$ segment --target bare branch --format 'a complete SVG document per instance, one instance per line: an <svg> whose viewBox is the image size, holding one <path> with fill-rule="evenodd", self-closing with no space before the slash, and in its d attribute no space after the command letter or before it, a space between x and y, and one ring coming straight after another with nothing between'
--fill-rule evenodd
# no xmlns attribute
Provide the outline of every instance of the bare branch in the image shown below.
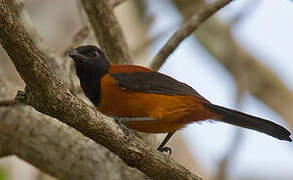
<svg viewBox="0 0 293 180"><path fill-rule="evenodd" d="M125 39L120 25L117 20L115 15L107 0L82 0L83 6L88 16L93 28L97 39L99 44L110 60L115 63L120 63L131 64L132 62L131 57L129 53L129 49Z"/></svg>
<svg viewBox="0 0 293 180"><path fill-rule="evenodd" d="M74 86L71 76L71 72L68 68L64 69L67 63L71 64L70 61L66 61L58 56L50 49L48 47L36 30L25 9L22 0L12 0L7 2L17 15L19 22L23 25L30 35L42 54L58 76L64 81L65 81L68 87ZM87 143L85 143L81 140L75 140L82 143L82 148L87 149L87 154L83 154L82 156L85 161L84 165L88 166L91 162L93 151L98 157L92 167L95 167L104 162L105 158L112 169L116 169L114 176L119 179L129 179L130 177L136 179L144 179L144 176L137 170L126 166L121 160L117 161L119 158L113 155L113 159L110 152L106 149L98 145L98 149L89 148ZM54 167L58 164L53 163L49 166L45 167L43 165L45 162L38 160L36 154L25 154L26 151L30 152L33 149L37 149L43 146L37 146L43 143L44 138L51 139L49 138L53 137L51 133L46 136L38 137L34 136L29 138L34 142L30 147L26 146L22 146L23 154L17 154L20 158L24 159L40 168L45 172L49 173L54 176L59 177L64 177L68 176L71 170ZM113 173L107 173L107 170L103 170L102 168L108 168L104 166L100 166L102 170L97 171L97 168L86 168L82 171L80 171L86 179L92 179L96 176L96 179L108 179L113 177ZM45 159L43 160L50 159L48 155L59 149L52 145L54 144L49 144L46 149L49 151L41 156ZM60 136L61 142L68 141L69 144L74 144L74 138L81 138L78 136L67 136ZM1 150L6 155L6 151L7 143L11 141L9 137L8 139L2 139L3 147L1 145ZM61 128L65 124L56 122L54 129L59 129L66 134L68 128ZM58 151L55 157L64 156L59 153L67 152L71 152L71 149L65 149ZM26 111L21 113L30 114L35 112L30 108L26 108ZM23 121L16 121L19 122L18 127L23 127L22 123L26 123ZM25 134L29 134L29 127L22 132ZM84 166L81 164L76 164L77 169L84 169L79 165ZM65 162L63 167L68 167L67 163L71 163L66 161ZM18 117L18 113L14 113L12 117ZM37 124L43 121L36 121L37 126L42 126ZM56 169L53 174L52 173L52 168ZM6 96L4 98L9 98L12 96ZM14 142L21 144L18 140ZM76 178L82 176L77 174ZM51 120L46 122L50 124ZM35 123L27 123L31 125ZM47 123L44 127L48 127ZM10 92L15 92L15 88L14 90ZM21 135L18 137L25 137ZM77 158L76 162L80 160ZM0 116L5 114L1 113ZM23 155L27 155L24 158ZM100 172L97 175L96 172ZM91 175L96 174L95 176Z"/></svg>
<svg viewBox="0 0 293 180"><path fill-rule="evenodd" d="M25 9L24 8L24 4L22 0L9 0L11 1L7 1L7 4L15 14L18 20L22 23L24 27L29 33L32 38L34 42L43 42L43 40L41 36L39 34L37 30L29 17L29 16Z"/></svg>
<svg viewBox="0 0 293 180"><path fill-rule="evenodd" d="M238 44L234 38L232 33L230 33L231 27L228 25L221 22L216 18L211 18L208 22L204 24L201 29L194 34L202 45L214 56L217 61L223 65L231 74L235 79L237 84L240 84L239 78L239 74L233 70L234 59L227 57L227 52L230 52L231 42L239 54L242 68L246 73L246 82L245 86L246 90L250 92L254 96L262 101L275 111L280 114L283 119L287 122L291 129L293 129L293 120L292 111L291 107L293 107L293 93L282 80L278 77L276 73L272 72L269 68L262 64L261 61L252 56ZM214 31L216 27L218 30Z"/></svg>
<svg viewBox="0 0 293 180"><path fill-rule="evenodd" d="M24 7L23 0L10 0L6 2L10 9L14 10L13 11L16 15L17 19L22 26L24 27L26 31L30 36L37 47L40 51L41 56L43 56L46 60L48 64L56 75L63 80L67 87L69 87L70 82L67 76L64 72L64 60L59 57L54 51L54 50L50 48L41 36L34 25L27 12ZM62 64L63 66L60 65Z"/></svg>
<svg viewBox="0 0 293 180"><path fill-rule="evenodd" d="M82 101L72 96L68 90L56 78L47 66L45 60L41 57L39 52L28 35L12 15L7 7L4 0L0 0L0 42L2 46L6 51L15 65L17 70L27 85L26 92L26 102L39 111L54 117L78 130L88 137L101 144L116 154L121 158L129 165L137 168L155 179L201 179L194 175L188 170L167 157L163 154L154 149L134 136L128 137L112 119L106 117L90 108Z"/></svg>
<svg viewBox="0 0 293 180"><path fill-rule="evenodd" d="M77 131L54 119L37 112L32 107L26 106L15 106L11 107L0 107L0 157L12 154L14 154L45 172L60 179L108 179L113 177L113 171L115 171L114 176L118 179L128 179L133 176L136 179L144 179L144 174L136 170L125 165L121 159L107 150L102 146L87 138ZM8 99L9 97L13 96L15 91L19 87L7 80L2 76L0 76L0 87L5 87L0 89L0 98ZM125 176L125 172L132 172L131 176ZM107 157L107 163L103 163Z"/></svg>
<svg viewBox="0 0 293 180"><path fill-rule="evenodd" d="M173 51L177 48L180 43L194 31L199 27L199 25L219 10L232 1L233 0L218 0L214 2L201 9L198 13L196 13L189 18L175 33L160 50L151 63L150 67L154 70L158 70L166 60Z"/></svg>
<svg viewBox="0 0 293 180"><path fill-rule="evenodd" d="M115 177L123 178L123 173L119 168L127 167L120 158L106 150L104 147L87 138L75 130L49 117L37 112L28 106L17 106L14 108L0 108L0 115L4 112L5 116L1 118L0 129L0 141L9 152L14 154L23 159L31 164L36 166L43 171L59 179L70 179L74 180L87 179L108 179L113 176L113 170L115 173ZM132 174L136 179L143 179L144 174L138 172L138 171ZM107 161L112 163L104 163L104 157L107 157ZM113 166L112 162L121 165L119 166ZM3 155L8 155L5 150Z"/></svg>
<svg viewBox="0 0 293 180"><path fill-rule="evenodd" d="M234 58L230 58L229 54L231 46L235 47L236 51L239 53L242 69L246 72L245 76L246 80L245 88L255 97L262 101L275 111L280 114L283 119L287 122L291 129L293 129L293 119L291 107L293 106L293 94L286 84L279 79L277 75L268 68L262 64L260 60L251 55L237 43L231 32L232 27L228 24L223 23L215 17L211 17L208 21L201 26L202 27L193 33L193 34L206 50L221 64L227 69L235 79L238 87L239 85L239 74L233 70ZM198 9L199 5L195 5L193 0L172 0L172 1L186 20L190 16L190 12ZM198 0L198 4L204 4L206 1Z"/></svg>

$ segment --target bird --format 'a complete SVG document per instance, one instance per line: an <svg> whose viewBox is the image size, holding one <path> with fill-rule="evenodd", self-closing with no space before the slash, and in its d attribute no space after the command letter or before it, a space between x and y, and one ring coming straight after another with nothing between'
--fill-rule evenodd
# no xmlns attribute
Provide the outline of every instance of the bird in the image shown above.
<svg viewBox="0 0 293 180"><path fill-rule="evenodd" d="M79 79L81 87L87 98L91 101L98 111L113 118L118 122L126 126L127 128L146 133L167 133L167 135L157 149L158 151L171 153L171 149L165 145L177 130L181 129L191 123L205 121L210 119L253 130L269 135L280 140L293 141L290 137L291 133L283 127L271 121L235 110L220 106L212 103L198 93L198 92L188 85L162 73L154 71L146 67L135 65L123 65L111 64L103 52L99 48L94 45L85 45L76 48L69 52L69 56L72 58L76 74Z"/></svg>

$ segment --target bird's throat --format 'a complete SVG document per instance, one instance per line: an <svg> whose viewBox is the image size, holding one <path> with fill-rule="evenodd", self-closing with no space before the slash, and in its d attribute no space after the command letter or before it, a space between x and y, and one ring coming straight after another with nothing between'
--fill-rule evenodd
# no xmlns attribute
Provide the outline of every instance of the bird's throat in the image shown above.
<svg viewBox="0 0 293 180"><path fill-rule="evenodd" d="M100 102L101 98L101 77L98 77L94 79L80 79L81 88L82 88L85 94L90 101L96 106L98 106Z"/></svg>

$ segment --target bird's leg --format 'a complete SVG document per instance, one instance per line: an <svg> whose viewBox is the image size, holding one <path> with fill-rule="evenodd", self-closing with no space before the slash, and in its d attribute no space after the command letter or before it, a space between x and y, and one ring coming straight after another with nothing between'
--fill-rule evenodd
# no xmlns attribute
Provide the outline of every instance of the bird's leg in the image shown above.
<svg viewBox="0 0 293 180"><path fill-rule="evenodd" d="M127 128L124 123L131 122L138 122L149 121L147 122L154 121L158 121L158 119L154 119L149 117L137 117L133 118L127 117L113 117L118 124L129 134L129 132ZM165 146L166 144L175 132L171 132L167 134L167 135L163 141L160 145L157 150L161 152L165 152L169 153L169 157L171 155L172 151L170 147Z"/></svg>
<svg viewBox="0 0 293 180"><path fill-rule="evenodd" d="M158 121L158 119L154 119L149 117L113 117L118 124L122 124L121 123L123 124L129 122L139 122L148 121L146 122L154 121Z"/></svg>
<svg viewBox="0 0 293 180"><path fill-rule="evenodd" d="M169 156L170 156L172 152L171 148L170 148L166 146L165 146L168 141L172 136L175 132L171 132L169 133L168 133L166 137L165 137L163 141L160 145L157 150L161 152L169 152Z"/></svg>
<svg viewBox="0 0 293 180"><path fill-rule="evenodd" d="M120 125L120 126L127 135L131 135L130 134L125 124L125 123L130 122L139 122L148 121L146 122L154 121L158 121L158 119L154 119L149 117L119 117L108 115L106 115L114 119L116 123Z"/></svg>

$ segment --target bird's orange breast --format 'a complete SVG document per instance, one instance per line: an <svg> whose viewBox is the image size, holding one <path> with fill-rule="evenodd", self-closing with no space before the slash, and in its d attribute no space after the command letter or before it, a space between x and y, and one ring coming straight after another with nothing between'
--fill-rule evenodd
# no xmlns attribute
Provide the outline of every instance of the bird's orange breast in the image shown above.
<svg viewBox="0 0 293 180"><path fill-rule="evenodd" d="M130 122L126 123L126 127L144 132L155 133L161 133L172 132L185 126L185 124L210 118L213 115L203 106L198 98L190 96L156 94L150 93L136 92L118 87L115 80L108 74L101 79L101 101L97 109L107 115L115 116L117 117L140 118L144 117L151 118L158 121L148 121Z"/></svg>

